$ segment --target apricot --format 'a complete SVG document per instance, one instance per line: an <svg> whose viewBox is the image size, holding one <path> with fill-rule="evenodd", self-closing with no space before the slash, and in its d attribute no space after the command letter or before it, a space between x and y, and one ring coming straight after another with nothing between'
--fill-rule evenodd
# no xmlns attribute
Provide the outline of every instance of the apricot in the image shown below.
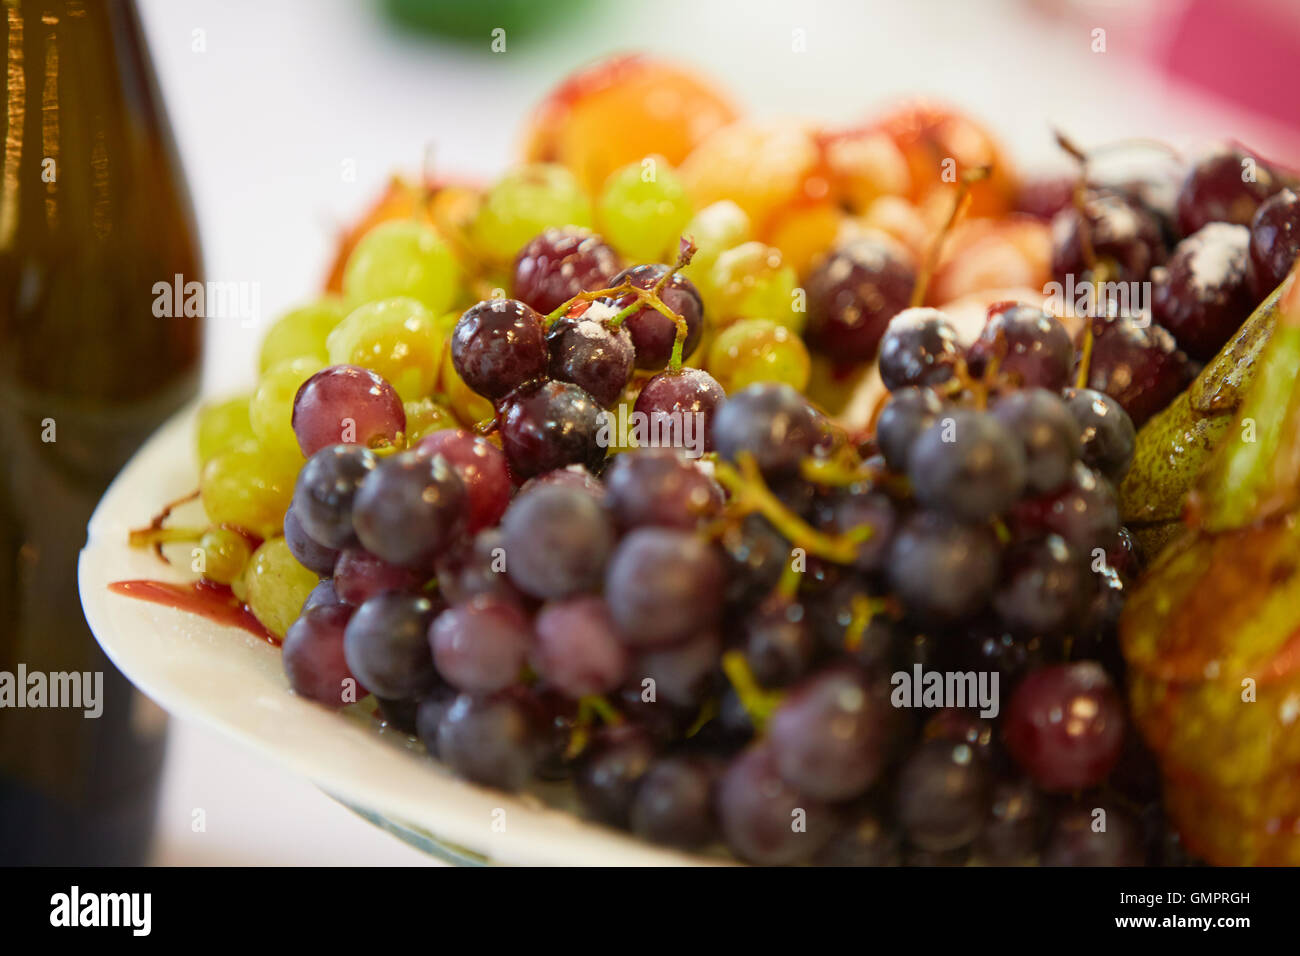
<svg viewBox="0 0 1300 956"><path fill-rule="evenodd" d="M554 162L569 167L589 193L596 193L612 171L652 154L662 156L677 167L702 140L737 117L737 111L723 94L695 74L670 63L636 54L603 59L569 76L542 101L526 124L522 152L528 162Z"/></svg>
<svg viewBox="0 0 1300 956"><path fill-rule="evenodd" d="M910 173L909 198L920 204L934 190L950 193L956 191L958 179L964 171L987 165L993 167L989 178L972 186L969 215L980 217L997 217L1013 209L1016 190L1016 176L1004 150L982 126L954 109L926 102L913 102L898 107L876 120L871 127L887 134L902 153Z"/></svg>

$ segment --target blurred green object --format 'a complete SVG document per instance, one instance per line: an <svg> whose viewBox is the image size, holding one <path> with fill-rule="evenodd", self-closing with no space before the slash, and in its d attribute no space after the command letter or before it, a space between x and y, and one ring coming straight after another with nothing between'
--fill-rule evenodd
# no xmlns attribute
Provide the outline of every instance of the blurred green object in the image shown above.
<svg viewBox="0 0 1300 956"><path fill-rule="evenodd" d="M493 30L504 29L506 45L514 36L525 36L573 16L580 8L590 5L591 0L477 0L383 0L388 15L399 25L462 40L493 41Z"/></svg>

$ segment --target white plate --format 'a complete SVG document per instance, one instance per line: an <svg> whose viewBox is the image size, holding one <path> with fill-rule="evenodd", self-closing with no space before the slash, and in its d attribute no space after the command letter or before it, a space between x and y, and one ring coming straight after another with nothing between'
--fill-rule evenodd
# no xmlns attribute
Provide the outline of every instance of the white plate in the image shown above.
<svg viewBox="0 0 1300 956"><path fill-rule="evenodd" d="M238 628L222 626L192 614L109 592L110 582L138 578L184 581L187 576L159 561L151 552L128 547L128 530L146 525L162 505L195 489L194 418L198 406L191 406L166 423L140 450L112 484L93 515L79 565L80 594L88 623L110 659L145 693L174 714L218 730L260 754L309 779L374 822L397 831L428 850L445 856L438 844L449 844L499 863L534 865L680 865L716 862L663 849L543 804L537 793L510 796L461 781L431 760L417 743L403 735L379 731L368 717L331 712L289 692L277 649Z"/></svg>

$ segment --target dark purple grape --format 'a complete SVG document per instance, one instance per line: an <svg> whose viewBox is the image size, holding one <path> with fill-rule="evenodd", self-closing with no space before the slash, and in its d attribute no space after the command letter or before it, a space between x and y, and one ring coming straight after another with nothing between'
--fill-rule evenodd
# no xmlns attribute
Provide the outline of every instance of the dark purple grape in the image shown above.
<svg viewBox="0 0 1300 956"><path fill-rule="evenodd" d="M908 306L916 279L914 267L901 247L883 238L863 237L838 246L813 270L806 282L809 315L806 337L812 348L838 361L847 363L866 362L873 358L890 319Z"/></svg>
<svg viewBox="0 0 1300 956"><path fill-rule="evenodd" d="M1300 256L1300 197L1290 189L1283 189L1260 206L1251 222L1250 256L1251 260L1250 278L1255 301L1261 301L1282 283Z"/></svg>
<svg viewBox="0 0 1300 956"><path fill-rule="evenodd" d="M1043 797L1029 781L1022 779L1004 779L994 784L989 803L989 812L977 842L977 851L982 863L997 866L1027 865L1035 858L1042 835L1046 812Z"/></svg>
<svg viewBox="0 0 1300 956"><path fill-rule="evenodd" d="M426 597L387 591L371 598L358 608L347 625L344 640L344 649L348 666L359 681L377 695L398 700L414 700L431 690L438 681L427 636L428 627L436 611L434 603Z"/></svg>
<svg viewBox="0 0 1300 956"><path fill-rule="evenodd" d="M1118 401L1138 428L1175 399L1195 373L1185 354L1179 350L1172 335L1161 326L1121 316L1113 318L1092 320L1093 344L1087 379L1088 387L1108 395Z"/></svg>
<svg viewBox="0 0 1300 956"><path fill-rule="evenodd" d="M809 795L825 801L837 801L859 796L876 780L890 755L895 715L886 696L856 667L840 666L817 673L794 688L771 717L768 726L768 744L782 778Z"/></svg>
<svg viewBox="0 0 1300 956"><path fill-rule="evenodd" d="M970 617L985 607L998 576L1000 546L992 530L982 525L966 525L934 512L919 512L907 517L895 536L887 569L891 586L909 612L924 619L953 620Z"/></svg>
<svg viewBox="0 0 1300 956"><path fill-rule="evenodd" d="M1044 790L1071 791L1099 785L1109 774L1121 754L1125 725L1123 704L1111 679L1097 662L1083 661L1075 663L1047 666L1026 675L1013 693L1003 725L1007 748L1023 770Z"/></svg>
<svg viewBox="0 0 1300 956"><path fill-rule="evenodd" d="M615 540L611 521L599 502L583 490L563 485L551 484L537 486L518 495L507 510L501 525L505 550L507 572L514 584L527 594L540 599L560 599L598 589Z"/></svg>
<svg viewBox="0 0 1300 956"><path fill-rule="evenodd" d="M401 399L391 384L371 370L351 365L338 365L322 369L304 382L296 394L292 410L291 423L303 456L310 458L323 448L342 443L371 447L393 444L406 428L406 416Z"/></svg>
<svg viewBox="0 0 1300 956"><path fill-rule="evenodd" d="M322 577L330 575L339 554L337 550L324 546L307 533L300 522L295 506L291 504L285 514L283 529L285 541L291 553L300 564Z"/></svg>
<svg viewBox="0 0 1300 956"><path fill-rule="evenodd" d="M972 375L982 376L990 363L996 361L999 376L1022 387L1039 387L1056 392L1067 384L1074 359L1074 351L1069 333L1058 319L1039 308L1019 303L994 305L980 335L967 351L967 361Z"/></svg>
<svg viewBox="0 0 1300 956"><path fill-rule="evenodd" d="M677 371L665 371L651 378L642 388L634 405L634 412L645 416L649 433L660 437L662 445L687 450L694 458L713 450L713 423L718 407L727 399L724 390L710 374L699 368L684 367Z"/></svg>
<svg viewBox="0 0 1300 956"><path fill-rule="evenodd" d="M1080 555L1090 555L1095 547L1109 547L1119 529L1118 503L1114 489L1106 480L1083 464L1077 463L1069 483L1061 492L1018 502L1011 513L1009 523L1017 538L1026 539L1051 534L1059 535Z"/></svg>
<svg viewBox="0 0 1300 956"><path fill-rule="evenodd" d="M816 419L805 398L796 390L787 384L757 383L729 397L714 416L713 435L717 450L724 459L735 462L741 453L751 454L762 472L770 478L796 474L801 462L811 454L820 437Z"/></svg>
<svg viewBox="0 0 1300 956"><path fill-rule="evenodd" d="M511 581L507 573L504 537L499 528L486 528L460 547L446 551L436 559L436 575L440 593L453 604L465 603L477 595L488 594L523 605L527 600Z"/></svg>
<svg viewBox="0 0 1300 956"><path fill-rule="evenodd" d="M536 716L523 697L514 688L485 697L461 693L442 716L437 729L437 750L439 758L457 774L473 782L507 791L516 791L529 780L538 764L542 747Z"/></svg>
<svg viewBox="0 0 1300 956"><path fill-rule="evenodd" d="M978 671L996 671L1000 679L1000 690L1008 690L1027 672L1045 663L1047 659L1047 650L1043 640L1037 636L1025 637L1013 634L995 620L979 620L972 625L962 637L961 655L963 668Z"/></svg>
<svg viewBox="0 0 1300 956"><path fill-rule="evenodd" d="M419 701L416 710L416 735L425 746L430 756L438 757L438 729L443 718L458 696L454 690L445 686L439 686L428 696Z"/></svg>
<svg viewBox="0 0 1300 956"><path fill-rule="evenodd" d="M530 305L511 299L490 299L478 303L466 311L457 322L451 340L451 353L455 370L472 390L495 402L523 384L543 377L546 373L549 359L542 317Z"/></svg>
<svg viewBox="0 0 1300 956"><path fill-rule="evenodd" d="M889 468L897 473L906 473L912 448L917 438L939 418L944 405L934 391L928 388L904 388L894 393L879 415L876 426L876 440Z"/></svg>
<svg viewBox="0 0 1300 956"><path fill-rule="evenodd" d="M668 448L645 448L617 455L603 477L607 491L606 503L619 527L624 530L643 525L651 525L692 530L704 521L717 516L722 509L724 493L715 480L676 451Z"/></svg>
<svg viewBox="0 0 1300 956"><path fill-rule="evenodd" d="M1067 287L1093 281L1085 256L1085 244L1081 233L1086 228L1096 262L1107 265L1106 282L1131 282L1144 280L1152 267L1162 262L1166 252L1159 223L1148 211L1122 196L1106 192L1094 192L1085 200L1083 216L1072 205L1053 218L1051 271L1054 279Z"/></svg>
<svg viewBox="0 0 1300 956"><path fill-rule="evenodd" d="M574 384L582 388L600 405L607 408L615 404L623 393L633 373L636 356L632 338L626 325L615 328L593 315L594 308L581 315L560 317L548 330L547 339L550 354L549 373L553 379Z"/></svg>
<svg viewBox="0 0 1300 956"><path fill-rule="evenodd" d="M1013 433L996 418L986 412L958 408L950 411L929 427L916 441L911 452L908 473L916 499L924 506L961 520L978 521L1003 513L1018 499L1026 486L1026 465L1024 451Z"/></svg>
<svg viewBox="0 0 1300 956"><path fill-rule="evenodd" d="M717 829L712 800L712 790L719 773L716 763L699 757L679 756L657 760L642 777L631 807L630 822L633 832L644 838L663 844L688 849L706 845L714 839Z"/></svg>
<svg viewBox="0 0 1300 956"><path fill-rule="evenodd" d="M972 699L967 701L965 708L955 706L942 708L925 721L921 734L922 740L940 740L969 746L975 754L991 768L1000 760L998 732L993 719L979 716L978 712L968 708L977 707L977 702Z"/></svg>
<svg viewBox="0 0 1300 956"><path fill-rule="evenodd" d="M909 386L927 386L936 385L951 378L963 351L958 343L956 330L946 315L937 309L918 307L905 309L891 319L881 340L878 364L882 382L891 392Z"/></svg>
<svg viewBox="0 0 1300 956"><path fill-rule="evenodd" d="M1040 859L1040 865L1056 867L1130 867L1144 865L1145 857L1139 826L1126 811L1109 802L1093 806L1083 805L1063 808L1056 814Z"/></svg>
<svg viewBox="0 0 1300 956"><path fill-rule="evenodd" d="M584 465L570 465L543 473L529 479L520 488L520 494L540 485L556 484L576 488L590 494L598 501L603 502L606 496L606 488L602 481L596 478Z"/></svg>
<svg viewBox="0 0 1300 956"><path fill-rule="evenodd" d="M584 596L549 604L539 613L535 621L536 643L533 657L534 667L543 679L562 694L574 699L587 695L601 694L613 691L626 679L630 671L628 654L618 639L614 622L603 599L593 596Z"/></svg>
<svg viewBox="0 0 1300 956"><path fill-rule="evenodd" d="M1001 579L991 602L1001 621L1014 632L1027 635L1052 636L1061 633L1076 621L1091 583L1084 558L1075 551L1057 534L1043 538L1014 544L1004 555Z"/></svg>
<svg viewBox="0 0 1300 956"><path fill-rule="evenodd" d="M816 865L843 867L886 867L899 866L901 859L900 837L896 827L873 807L854 812L837 830L815 858Z"/></svg>
<svg viewBox="0 0 1300 956"><path fill-rule="evenodd" d="M412 450L385 458L360 484L353 503L353 524L361 544L370 552L393 564L421 569L430 567L435 556L449 545L463 532L467 506L465 484L442 456L428 457Z"/></svg>
<svg viewBox="0 0 1300 956"><path fill-rule="evenodd" d="M538 726L540 731L541 755L534 772L538 778L548 781L567 781L571 778L572 763L568 756L568 751L577 724L578 712L577 702L540 682L534 689L534 699L539 707Z"/></svg>
<svg viewBox="0 0 1300 956"><path fill-rule="evenodd" d="M1178 244L1165 266L1152 272L1152 317L1171 333L1181 348L1194 359L1209 360L1229 340L1253 310L1255 300L1248 281L1250 232L1246 227L1215 222L1207 225Z"/></svg>
<svg viewBox="0 0 1300 956"><path fill-rule="evenodd" d="M644 680L652 680L656 699L677 707L697 712L704 698L712 688L714 677L718 673L722 647L721 641L715 632L707 630L664 648L655 648L640 654L631 668L632 684L639 689L645 689Z"/></svg>
<svg viewBox="0 0 1300 956"><path fill-rule="evenodd" d="M378 467L379 459L368 449L359 445L337 444L315 452L300 471L296 482L292 508L305 533L321 545L336 550L354 545L357 540L353 525L353 507L358 490L363 481Z"/></svg>
<svg viewBox="0 0 1300 956"><path fill-rule="evenodd" d="M425 582L426 576L417 570L391 564L364 549L345 549L339 555L334 567L334 586L340 599L356 608L372 597L385 591L414 592L419 590Z"/></svg>
<svg viewBox="0 0 1300 956"><path fill-rule="evenodd" d="M1037 219L1050 222L1056 214L1072 205L1077 181L1073 176L1050 175L1026 178L1019 183L1014 205L1015 211L1031 216Z"/></svg>
<svg viewBox="0 0 1300 956"><path fill-rule="evenodd" d="M676 322L646 304L632 313L623 322L635 345L636 367L647 370L661 370L667 365L671 356L677 332ZM703 301L694 284L680 274L673 274L660 291L660 299L667 308L686 321L687 332L682 351L683 360L690 356L698 346L703 333ZM648 290L656 285L669 267L659 264L637 265L621 272L610 281L610 288L629 280L636 288ZM633 296L624 294L610 303L617 312L635 302Z"/></svg>
<svg viewBox="0 0 1300 956"><path fill-rule="evenodd" d="M1177 201L1178 224L1182 235L1189 236L1213 221L1247 226L1261 204L1281 188L1282 184L1273 169L1256 155L1234 144L1221 144L1191 167L1181 187Z"/></svg>
<svg viewBox="0 0 1300 956"><path fill-rule="evenodd" d="M326 578L318 583L312 590L304 602L300 613L305 613L313 608L320 606L338 605L345 604L335 590L335 584L333 580Z"/></svg>
<svg viewBox="0 0 1300 956"><path fill-rule="evenodd" d="M632 807L639 785L655 759L656 749L649 733L633 724L625 723L604 728L597 733L582 754L574 778L579 799L590 814L600 821L627 828Z"/></svg>
<svg viewBox="0 0 1300 956"><path fill-rule="evenodd" d="M572 383L550 381L518 391L503 403L499 416L502 445L514 474L522 479L575 464L596 470L604 460L610 441L607 414L587 392Z"/></svg>
<svg viewBox="0 0 1300 956"><path fill-rule="evenodd" d="M458 690L474 693L490 693L507 687L518 682L532 646L532 631L528 619L515 603L490 595L478 595L466 603L446 609L434 619L429 628L428 637L435 665L440 676Z"/></svg>
<svg viewBox="0 0 1300 956"><path fill-rule="evenodd" d="M299 695L330 707L337 708L361 699L369 693L364 687L360 687L348 665L344 652L344 631L354 611L351 607L341 604L325 604L306 610L287 630L282 647L282 661L291 688Z"/></svg>
<svg viewBox="0 0 1300 956"><path fill-rule="evenodd" d="M860 664L873 671L886 664L896 656L901 637L898 625L888 613L872 613L861 632L851 637L855 624L857 610L855 599L870 599L873 595L860 579L845 576L808 601L810 625L818 641L824 649L836 653L846 652Z"/></svg>
<svg viewBox="0 0 1300 956"><path fill-rule="evenodd" d="M547 229L524 246L514 261L511 291L515 298L526 303L542 314L549 314L581 292L607 288L620 267L617 255L600 237L577 227L551 228Z"/></svg>
<svg viewBox="0 0 1300 956"><path fill-rule="evenodd" d="M787 561L791 559L791 545L765 518L755 512L744 516L738 524L729 523L724 527L719 542L725 562L726 583L725 602L730 607L744 607L752 605L772 591L780 579Z"/></svg>
<svg viewBox="0 0 1300 956"><path fill-rule="evenodd" d="M634 530L622 539L609 562L605 577L605 595L622 638L627 645L635 647L657 646L671 643L708 628L716 621L722 605L724 572L721 561L712 547L695 534L671 529L644 527Z"/></svg>
<svg viewBox="0 0 1300 956"><path fill-rule="evenodd" d="M892 543L893 534L899 520L898 510L894 502L881 492L866 490L849 490L834 494L818 503L815 510L817 528L833 534L841 534L867 527L873 530L870 536L859 544L853 566L858 570L868 574L882 571Z"/></svg>
<svg viewBox="0 0 1300 956"><path fill-rule="evenodd" d="M964 743L934 739L920 744L903 765L898 778L896 795L898 820L910 843L926 851L942 853L969 845L979 834L988 813L990 782L987 768L973 748Z"/></svg>
<svg viewBox="0 0 1300 956"><path fill-rule="evenodd" d="M774 594L748 615L743 624L743 647L746 659L755 678L765 687L784 687L805 676L809 671L818 653L819 646L802 603Z"/></svg>
<svg viewBox="0 0 1300 956"><path fill-rule="evenodd" d="M415 447L416 452L429 456L442 455L456 472L464 484L468 502L467 531L472 534L498 523L510 500L513 488L509 470L504 453L485 438L460 429L446 429L426 435Z"/></svg>
<svg viewBox="0 0 1300 956"><path fill-rule="evenodd" d="M636 662L632 666L633 677L615 695L620 712L629 722L645 731L659 745L669 745L681 740L694 723L699 712L698 708L676 706L647 686L643 687L640 677L636 676L641 667Z"/></svg>
<svg viewBox="0 0 1300 956"><path fill-rule="evenodd" d="M1119 482L1128 470L1136 448L1136 431L1129 415L1115 399L1096 390L1068 388L1062 394L1078 426L1081 443L1081 458L1086 465L1099 471L1112 482Z"/></svg>
<svg viewBox="0 0 1300 956"><path fill-rule="evenodd" d="M720 780L716 793L716 806L724 839L732 851L743 860L762 865L791 865L812 859L832 835L834 826L833 814L827 806L786 782L779 773L770 747L760 744L744 752L729 765Z"/></svg>
<svg viewBox="0 0 1300 956"><path fill-rule="evenodd" d="M1067 482L1080 455L1079 428L1067 405L1057 394L1040 388L1033 388L1010 393L998 398L992 407L992 413L1020 441L1026 464L1026 494L1042 494L1058 490Z"/></svg>

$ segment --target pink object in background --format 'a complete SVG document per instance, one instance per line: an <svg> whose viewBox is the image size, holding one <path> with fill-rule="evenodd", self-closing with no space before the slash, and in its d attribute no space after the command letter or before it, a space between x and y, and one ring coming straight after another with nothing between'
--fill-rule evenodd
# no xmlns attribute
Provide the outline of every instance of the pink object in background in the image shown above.
<svg viewBox="0 0 1300 956"><path fill-rule="evenodd" d="M1293 0L1191 0L1180 9L1178 4L1167 4L1172 20L1157 53L1159 65L1174 79L1221 98L1300 133L1300 6Z"/></svg>

